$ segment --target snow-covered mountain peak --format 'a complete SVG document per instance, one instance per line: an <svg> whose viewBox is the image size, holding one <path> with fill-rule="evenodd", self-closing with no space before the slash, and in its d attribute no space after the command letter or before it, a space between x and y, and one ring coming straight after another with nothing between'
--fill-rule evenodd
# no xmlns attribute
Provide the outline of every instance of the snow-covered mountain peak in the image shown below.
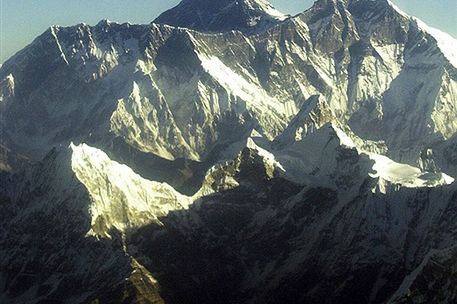
<svg viewBox="0 0 457 304"><path fill-rule="evenodd" d="M108 19L104 19L100 20L96 26L110 26L113 22Z"/></svg>
<svg viewBox="0 0 457 304"><path fill-rule="evenodd" d="M276 159L275 155L256 143L256 139L262 141L263 137L250 137L229 147L225 153L227 161L219 163L210 168L206 173L202 186L192 198L196 199L216 193L233 189L243 184L250 186L253 184L261 183L279 176L283 177L285 173L285 169L280 162Z"/></svg>
<svg viewBox="0 0 457 304"><path fill-rule="evenodd" d="M91 203L89 208L92 230L88 233L108 237L110 229L115 228L120 231L139 226L155 221L161 216L165 215L171 211L186 208L192 203L192 199L177 192L169 184L155 182L144 179L127 166L113 161L102 151L84 144L76 145L70 144L71 156L71 167L79 181L85 186L91 197Z"/></svg>
<svg viewBox="0 0 457 304"><path fill-rule="evenodd" d="M200 31L207 31L212 32L233 30L250 31L261 28L270 26L289 17L278 11L269 3L263 0L219 0L215 1L209 0L184 0L175 7L165 12L153 21L156 23L161 23L194 29Z"/></svg>
<svg viewBox="0 0 457 304"><path fill-rule="evenodd" d="M375 184L372 188L373 192L386 193L390 191L396 191L401 188L417 188L436 187L450 184L454 182L453 178L437 170L432 172L422 171L418 168L413 166L396 162L376 152L367 152L370 150L377 151L377 143L364 140L355 135L349 128L342 126L336 121L331 121L300 138L286 141L287 137L283 138L282 144L274 153L280 163L284 165L284 172L291 181L309 183L309 180L314 180L315 185L324 185L328 187L345 187L349 185L357 186L350 191L359 191L359 187L366 181L372 180ZM318 177L309 179L308 174ZM353 171L353 167L358 169Z"/></svg>
<svg viewBox="0 0 457 304"><path fill-rule="evenodd" d="M387 0L388 4L399 14L404 17L410 19L417 28L422 31L432 36L436 41L437 45L443 54L450 63L457 69L457 39L446 33L438 29L432 27L428 25L417 17L411 16L409 15L391 1Z"/></svg>
<svg viewBox="0 0 457 304"><path fill-rule="evenodd" d="M437 29L429 26L418 18L412 18L419 29L431 35L436 41L437 45L447 60L451 63L454 68L457 68L457 39L448 34Z"/></svg>
<svg viewBox="0 0 457 304"><path fill-rule="evenodd" d="M295 141L299 141L316 130L328 123L336 120L335 116L323 97L318 95L310 97L303 105L299 112L292 120L282 134L275 139L275 142L281 145L285 145Z"/></svg>
<svg viewBox="0 0 457 304"><path fill-rule="evenodd" d="M317 0L314 2L314 6L318 6L333 5L340 3L343 4L347 4L347 0Z"/></svg>

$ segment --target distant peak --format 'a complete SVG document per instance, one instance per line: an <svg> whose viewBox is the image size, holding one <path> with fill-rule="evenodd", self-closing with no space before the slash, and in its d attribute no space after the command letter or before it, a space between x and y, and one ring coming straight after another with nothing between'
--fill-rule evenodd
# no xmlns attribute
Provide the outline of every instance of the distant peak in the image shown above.
<svg viewBox="0 0 457 304"><path fill-rule="evenodd" d="M381 4L384 5L395 6L388 0L317 0L314 2L314 6L318 6L337 5L342 5L347 7L352 5L365 3L366 4L377 5Z"/></svg>
<svg viewBox="0 0 457 304"><path fill-rule="evenodd" d="M112 22L108 19L103 19L96 25L103 26L107 26L111 25Z"/></svg>
<svg viewBox="0 0 457 304"><path fill-rule="evenodd" d="M213 32L234 30L249 31L273 25L287 18L288 16L277 11L271 4L264 0L184 0L175 7L161 14L154 22L176 26L185 27L200 31L206 31Z"/></svg>
<svg viewBox="0 0 457 304"><path fill-rule="evenodd" d="M97 23L95 27L98 28L106 30L110 28L114 23L107 19L103 19Z"/></svg>
<svg viewBox="0 0 457 304"><path fill-rule="evenodd" d="M333 5L342 4L346 6L347 6L348 2L348 0L316 0L314 3L313 7L324 7L329 5Z"/></svg>
<svg viewBox="0 0 457 304"><path fill-rule="evenodd" d="M420 30L432 36L441 52L451 65L457 68L457 39L446 33L434 28L429 26L425 23L419 19L413 17L412 20L414 25Z"/></svg>

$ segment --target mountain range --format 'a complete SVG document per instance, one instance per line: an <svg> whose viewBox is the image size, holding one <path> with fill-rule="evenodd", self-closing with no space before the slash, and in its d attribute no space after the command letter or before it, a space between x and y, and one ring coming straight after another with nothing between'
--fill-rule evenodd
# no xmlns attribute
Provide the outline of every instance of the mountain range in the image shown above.
<svg viewBox="0 0 457 304"><path fill-rule="evenodd" d="M147 25L121 24L103 20L93 27L82 23L71 27L53 26L0 66L0 303L263 303L453 303L457 302L457 143L457 40L404 13L388 0L317 0L311 8L295 16L284 15L264 0L184 0Z"/></svg>

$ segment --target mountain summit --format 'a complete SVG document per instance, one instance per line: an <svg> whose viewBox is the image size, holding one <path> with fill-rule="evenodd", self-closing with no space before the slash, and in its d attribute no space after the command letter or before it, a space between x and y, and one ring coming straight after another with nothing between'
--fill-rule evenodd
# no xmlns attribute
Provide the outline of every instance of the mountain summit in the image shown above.
<svg viewBox="0 0 457 304"><path fill-rule="evenodd" d="M161 14L154 22L194 29L200 31L207 31L212 32L232 30L251 31L257 28L271 25L288 17L278 11L269 3L263 0L184 0L175 7Z"/></svg>
<svg viewBox="0 0 457 304"><path fill-rule="evenodd" d="M351 304L457 303L457 104L457 41L402 12L387 0L318 0L309 10L288 19L263 0L185 0L149 25L121 24L104 20L93 27L82 23L71 27L53 26L0 67L0 304L84 303L251 304L304 303Z"/></svg>

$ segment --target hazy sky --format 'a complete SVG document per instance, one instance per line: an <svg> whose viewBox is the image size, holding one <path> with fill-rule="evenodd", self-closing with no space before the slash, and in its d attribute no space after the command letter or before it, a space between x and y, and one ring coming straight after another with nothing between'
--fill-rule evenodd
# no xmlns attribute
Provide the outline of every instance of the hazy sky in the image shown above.
<svg viewBox="0 0 457 304"><path fill-rule="evenodd" d="M38 35L46 30L52 24L67 25L72 25L82 22L95 25L99 20L106 18L117 22L148 23L165 10L177 4L180 0L40 0L0 0L0 63L11 57L14 53L28 44ZM436 27L457 37L457 0L393 0L398 6L411 15L419 17L430 25ZM296 14L310 7L314 0L270 0L272 4L285 13Z"/></svg>

